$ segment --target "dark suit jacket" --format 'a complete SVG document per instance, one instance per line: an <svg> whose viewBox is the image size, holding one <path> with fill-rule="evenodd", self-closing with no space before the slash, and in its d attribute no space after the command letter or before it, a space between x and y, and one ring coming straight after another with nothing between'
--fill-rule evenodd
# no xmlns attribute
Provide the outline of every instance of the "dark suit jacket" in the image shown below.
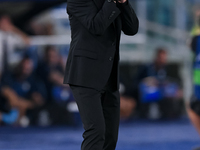
<svg viewBox="0 0 200 150"><path fill-rule="evenodd" d="M117 5L113 2L109 0L67 0L67 12L69 15L70 24L71 28L71 40L70 49L66 66L64 82L65 83L92 88L98 89L99 90L103 88L107 82L112 70L113 64L118 66L119 56L119 44L120 40L121 30L127 35L135 35L138 31L138 20L136 15L129 2L121 4L117 2ZM118 78L118 70L115 74L114 78Z"/></svg>

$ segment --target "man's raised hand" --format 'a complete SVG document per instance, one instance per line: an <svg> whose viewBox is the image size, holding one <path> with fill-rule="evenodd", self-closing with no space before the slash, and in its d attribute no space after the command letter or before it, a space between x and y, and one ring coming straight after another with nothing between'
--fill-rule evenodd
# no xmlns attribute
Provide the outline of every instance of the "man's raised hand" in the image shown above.
<svg viewBox="0 0 200 150"><path fill-rule="evenodd" d="M124 3L128 0L118 0L119 3Z"/></svg>

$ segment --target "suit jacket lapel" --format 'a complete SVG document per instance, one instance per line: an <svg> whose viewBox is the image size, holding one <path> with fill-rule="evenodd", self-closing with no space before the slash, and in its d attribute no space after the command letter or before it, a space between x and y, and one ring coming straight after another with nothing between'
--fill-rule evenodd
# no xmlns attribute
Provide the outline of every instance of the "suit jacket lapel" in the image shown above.
<svg viewBox="0 0 200 150"><path fill-rule="evenodd" d="M93 0L95 4L99 11L101 9L105 1L103 0Z"/></svg>

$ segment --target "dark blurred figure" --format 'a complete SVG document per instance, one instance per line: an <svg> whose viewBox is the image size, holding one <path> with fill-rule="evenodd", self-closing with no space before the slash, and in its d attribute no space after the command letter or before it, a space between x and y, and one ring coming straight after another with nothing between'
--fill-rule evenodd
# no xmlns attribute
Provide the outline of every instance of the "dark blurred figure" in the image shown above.
<svg viewBox="0 0 200 150"><path fill-rule="evenodd" d="M41 114L50 120L48 124L48 122L39 123L41 124L45 126L45 125L56 124L67 124L74 123L71 115L68 108L68 104L72 105L71 104L74 100L70 89L68 86L63 84L64 70L62 59L57 50L54 46L47 46L45 49L44 57L39 64L37 69L36 70L37 75L44 81L46 89L47 89L47 99L45 108L43 109L47 110L42 112L36 118L38 117L41 118Z"/></svg>
<svg viewBox="0 0 200 150"><path fill-rule="evenodd" d="M197 33L199 34L197 34L192 38L191 49L194 54L193 67L193 94L190 102L190 106L187 108L188 114L190 118L190 119L200 135L200 32ZM200 12L199 10L198 22L198 26L200 26ZM200 148L196 149L199 150Z"/></svg>
<svg viewBox="0 0 200 150"><path fill-rule="evenodd" d="M193 37L192 38L191 45L191 49L194 55L193 66L193 94L192 96L189 104L187 104L187 109L188 115L192 123L200 135L200 10L197 10L195 15L195 25L191 33ZM200 147L196 147L198 148L192 149L195 150L200 150Z"/></svg>
<svg viewBox="0 0 200 150"><path fill-rule="evenodd" d="M166 68L167 64L167 51L163 48L158 48L156 52L155 58L153 63L148 65L141 66L138 73L135 78L134 83L134 98L136 99L139 106L140 112L141 117L149 118L151 119L168 118L172 118L177 117L180 115L181 111L181 103L180 99L182 98L182 93L178 84L168 76L168 72Z"/></svg>
<svg viewBox="0 0 200 150"><path fill-rule="evenodd" d="M61 58L58 53L56 48L52 46L47 46L45 49L45 53L44 60L43 60L40 62L36 71L37 75L43 80L47 89L48 97L48 102L53 101L52 93L53 87L57 85L59 86L63 86L63 80L64 70L62 65Z"/></svg>
<svg viewBox="0 0 200 150"><path fill-rule="evenodd" d="M0 43L1 47L0 54L0 72L2 73L0 76L0 81L1 79L0 86L0 112L1 114L0 121L3 121L4 123L11 124L16 122L20 120L20 118L26 113L24 113L28 108L33 107L28 104L29 103L22 101L24 100L18 100L20 99L14 91L14 90L4 85L5 84L4 79L5 74L7 77L5 78L8 78L9 74L8 72L10 68L10 63L12 63L15 56L13 55L16 48L21 48L29 45L29 40L28 36L16 27L15 26L12 22L11 18L6 13L2 12L0 12L0 39L1 37Z"/></svg>
<svg viewBox="0 0 200 150"><path fill-rule="evenodd" d="M137 86L141 80L147 77L152 76L157 78L158 80L162 80L166 79L167 75L166 67L167 63L167 54L166 50L162 48L158 48L156 52L156 54L154 62L148 65L146 65L141 67L139 72L137 76L137 83L138 81Z"/></svg>
<svg viewBox="0 0 200 150"><path fill-rule="evenodd" d="M45 88L41 81L34 76L33 71L33 64L32 60L28 57L24 57L17 67L16 68L14 72L9 74L7 71L7 73L3 75L1 84L1 92L4 97L8 100L10 105L12 109L16 109L19 113L18 122L20 125L20 119L26 116L27 116L28 122L32 119L31 112L31 111L39 107L40 107L44 104L45 98L46 93Z"/></svg>

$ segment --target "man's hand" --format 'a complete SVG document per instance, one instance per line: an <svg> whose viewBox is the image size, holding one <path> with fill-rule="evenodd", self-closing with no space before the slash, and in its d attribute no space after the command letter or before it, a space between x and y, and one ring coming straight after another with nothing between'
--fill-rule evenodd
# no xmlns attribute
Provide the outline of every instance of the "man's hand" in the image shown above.
<svg viewBox="0 0 200 150"><path fill-rule="evenodd" d="M119 3L124 3L128 0L118 0Z"/></svg>

